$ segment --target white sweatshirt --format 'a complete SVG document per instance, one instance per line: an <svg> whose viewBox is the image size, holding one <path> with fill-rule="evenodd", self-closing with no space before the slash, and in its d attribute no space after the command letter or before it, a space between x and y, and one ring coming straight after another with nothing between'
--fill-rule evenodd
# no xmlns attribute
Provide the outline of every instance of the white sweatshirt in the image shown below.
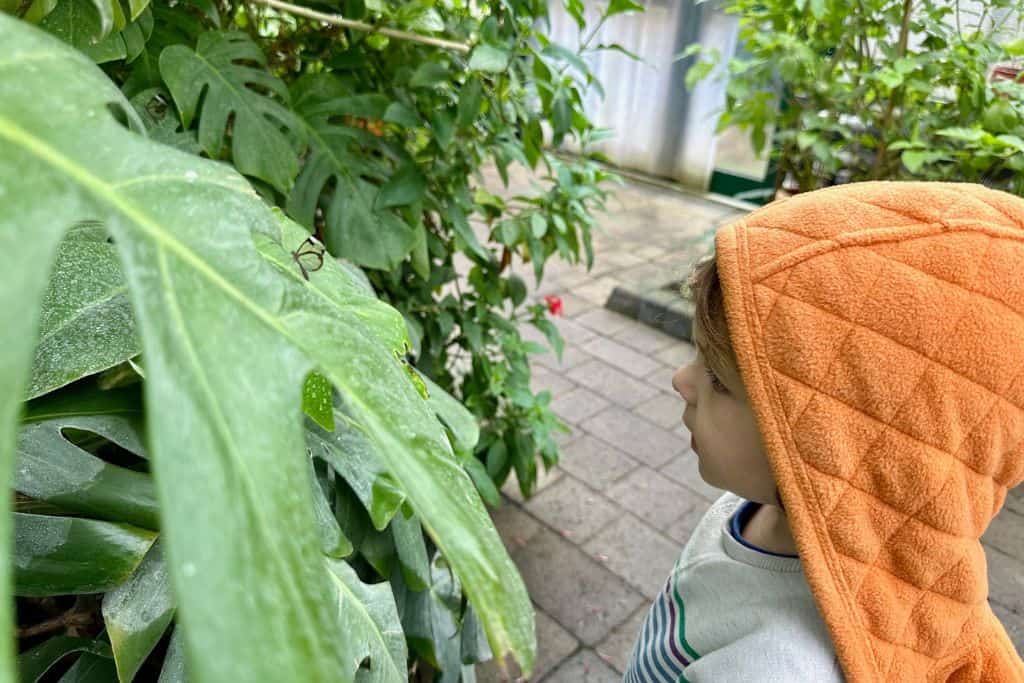
<svg viewBox="0 0 1024 683"><path fill-rule="evenodd" d="M623 683L774 683L831 683L845 680L824 624L817 609L797 556L776 554L756 548L738 534L758 506L729 492L716 501L699 523L648 614L633 649Z"/></svg>

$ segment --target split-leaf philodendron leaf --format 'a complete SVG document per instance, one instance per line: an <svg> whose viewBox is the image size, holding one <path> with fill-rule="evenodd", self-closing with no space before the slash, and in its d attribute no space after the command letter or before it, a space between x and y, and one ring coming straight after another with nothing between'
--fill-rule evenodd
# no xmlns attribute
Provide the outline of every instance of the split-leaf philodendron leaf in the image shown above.
<svg viewBox="0 0 1024 683"><path fill-rule="evenodd" d="M529 671L535 652L532 611L523 585L469 479L452 454L441 425L393 354L397 329L379 312L389 308L373 298L358 295L354 277L349 292L325 293L288 268L294 243L283 243L281 224L240 175L228 167L155 144L123 128L118 118L143 128L123 95L87 57L27 24L0 14L0 147L0 193L6 205L0 220L0 384L0 483L9 489L18 414L28 375L47 275L63 231L84 218L102 221L114 239L128 286L145 360L148 446L160 507L162 540L191 673L199 680L352 680L356 672L336 645L345 634L330 596L333 582L323 568L303 440L301 397L304 378L315 368L336 387L436 544L449 561L478 612L496 656L513 653ZM10 566L2 563L0 583L0 683L12 680ZM11 519L0 520L0 549L10 557ZM264 238L257 252L252 236Z"/></svg>

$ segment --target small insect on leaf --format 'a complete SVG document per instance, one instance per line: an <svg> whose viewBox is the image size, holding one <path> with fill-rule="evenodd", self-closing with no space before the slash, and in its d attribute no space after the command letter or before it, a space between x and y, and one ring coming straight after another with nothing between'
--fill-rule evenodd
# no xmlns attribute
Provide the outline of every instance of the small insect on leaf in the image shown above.
<svg viewBox="0 0 1024 683"><path fill-rule="evenodd" d="M293 258L299 267L304 279L308 281L309 277L308 273L316 271L322 268L324 261L325 247L321 242L311 235L304 240L292 254Z"/></svg>

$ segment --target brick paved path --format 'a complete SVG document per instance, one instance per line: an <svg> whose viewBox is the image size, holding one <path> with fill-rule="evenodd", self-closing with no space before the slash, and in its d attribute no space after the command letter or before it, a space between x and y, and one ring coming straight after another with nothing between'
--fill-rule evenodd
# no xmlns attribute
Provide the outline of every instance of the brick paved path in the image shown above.
<svg viewBox="0 0 1024 683"><path fill-rule="evenodd" d="M680 423L683 405L669 384L674 369L694 353L690 345L602 307L614 286L632 281L685 273L692 257L685 252L693 237L742 212L699 197L632 182L619 190L601 222L611 235L595 237L595 265L590 274L568 266L551 267L535 296L558 294L564 301L564 317L558 323L567 345L560 365L551 353L534 357L534 389L551 391L554 411L574 429L564 440L560 467L541 477L538 494L524 502L514 481L504 487L505 504L493 513L495 523L524 578L537 611L538 660L532 680L550 683L621 681L622 668L642 619L698 519L720 492L700 480L686 429ZM1024 652L1024 487L1018 487L984 537L989 564L991 602L1019 650ZM506 680L492 663L477 668L480 683ZM541 335L523 331L540 342Z"/></svg>

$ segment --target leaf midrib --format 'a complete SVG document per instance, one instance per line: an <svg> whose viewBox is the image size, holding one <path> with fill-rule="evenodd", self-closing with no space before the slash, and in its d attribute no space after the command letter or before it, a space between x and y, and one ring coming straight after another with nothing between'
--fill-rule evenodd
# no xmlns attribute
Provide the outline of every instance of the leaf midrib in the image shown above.
<svg viewBox="0 0 1024 683"><path fill-rule="evenodd" d="M221 402L217 401L215 393L207 380L207 376L197 354L177 299L167 264L166 250L160 249L158 253L160 277L164 285L165 301L173 316L186 352L194 369L201 393L205 396L208 414L211 418L211 425L219 432L226 453L236 466L236 470L248 491L246 502L253 517L260 521L256 528L263 537L265 548L277 564L287 590L292 593L293 605L306 605L295 577L282 556L276 550L276 545L267 530L271 526L267 520L264 508L256 503L256 487L251 477L250 469L245 466L245 459L236 451L229 427L223 413ZM314 629L310 628L309 619L301 619L300 622L309 640L318 649L317 658L323 656L319 649L319 639ZM308 608L302 607L303 611L310 616Z"/></svg>

